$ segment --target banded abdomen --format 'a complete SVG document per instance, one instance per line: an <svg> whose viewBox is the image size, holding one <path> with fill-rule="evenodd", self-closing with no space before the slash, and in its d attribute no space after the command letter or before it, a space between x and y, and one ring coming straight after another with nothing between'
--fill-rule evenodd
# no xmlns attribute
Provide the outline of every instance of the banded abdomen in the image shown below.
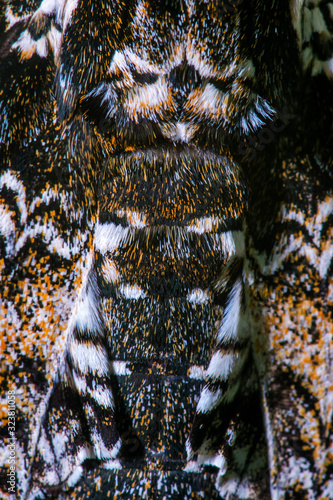
<svg viewBox="0 0 333 500"><path fill-rule="evenodd" d="M331 143L332 5L327 1L220 2L186 1L45 0L33 14L34 2L6 2L0 7L1 41L0 141L4 159L1 183L2 338L6 355L2 379L2 393L17 388L17 449L19 486L24 489L34 457L32 498L50 497L66 481L73 486L83 468L86 473L69 497L96 497L213 498L211 473L200 471L200 463L220 466L216 483L221 498L267 498L258 485L269 477L264 468L268 448L272 498L329 498L332 490L331 317L331 214L332 210ZM255 267L249 295L256 324L242 317L242 221L246 212L237 158L241 158L253 196L247 219L247 250ZM62 359L62 336L81 281L80 262L85 261L95 223L95 245L86 264L90 267L68 329L68 344ZM267 444L262 447L260 407L264 407ZM43 400L59 361L63 361L51 393ZM263 397L259 402L255 368L259 368ZM190 462L185 465L184 442L187 435ZM2 447L1 466L9 455L5 441ZM280 121L274 122L273 106L280 109ZM253 349L247 332L254 324ZM54 78L57 84L57 103L52 92Z"/></svg>
<svg viewBox="0 0 333 500"><path fill-rule="evenodd" d="M182 146L177 149L130 154L113 159L114 170L103 182L100 218L95 235L96 267L108 342L109 357L113 360L118 381L121 404L118 428L123 439L125 467L180 471L186 466L185 442L188 437L215 342L215 335L222 316L223 309L216 298L219 294L217 287L227 262L241 251L241 222L236 206L228 218L223 218L224 204L215 202L219 199L235 198L241 186L237 169L229 160ZM169 488L172 483L169 477L163 486ZM211 183L210 190L207 185L208 177Z"/></svg>
<svg viewBox="0 0 333 500"><path fill-rule="evenodd" d="M234 399L253 379L246 380L250 356L248 332L241 320L244 299L243 286L244 243L242 230L246 209L247 189L243 174L233 155L235 134L241 130L244 135L252 133L274 116L273 108L252 89L255 70L251 61L238 54L237 29L238 18L231 13L219 18L210 3L204 11L214 29L208 36L200 8L186 7L173 11L161 6L163 13L155 27L154 45L148 35L151 23L156 21L156 14L139 4L126 28L131 34L114 49L110 65L100 81L74 87L80 57L68 58L68 49L81 51L83 47L74 45L70 28L63 42L64 52L59 71L59 115L72 117L66 132L83 171L93 170L76 140L78 123L83 122L81 134L89 145L97 141L101 162L96 190L97 220L89 270L68 330L68 343L63 364L50 399L37 448L34 477L48 489L67 481L70 485L76 482L84 461L97 458L114 471L106 486L120 495L136 498L142 485L142 474L149 476L146 498L175 498L174 488L183 488L179 498L190 498L192 493L200 497L212 483L212 477L201 475L200 463L222 465L223 432L238 435L240 427L234 414ZM210 52L206 42L213 35L217 51ZM226 408L227 418L221 427L221 407ZM79 15L79 7L70 24L74 27ZM247 468L242 457L236 467ZM195 452L203 456L197 465ZM61 450L57 444L60 440L66 444Z"/></svg>
<svg viewBox="0 0 333 500"><path fill-rule="evenodd" d="M62 376L69 386L61 405L71 408L72 392L78 393L84 413L77 424L86 435L86 445L78 440L71 452L81 458L111 459L106 467L115 469L111 482L115 481L121 498L129 493L129 485L133 485L130 498L137 498L142 474L147 480L146 498L157 498L175 494L173 488L184 487L178 498L184 498L193 491L198 495L211 491L212 498L218 498L218 493L213 491L213 477L217 472L198 470L186 473L187 461L186 444L199 400L207 377L225 380L244 353L246 347L238 337L238 326L243 291L242 264L244 246L242 230L243 190L239 169L230 159L181 145L168 151L147 151L114 157L100 187L100 205L99 220L95 227L94 252L85 288L78 304ZM221 391L205 389L198 410L207 413L218 399ZM63 480L69 470L61 469ZM82 421L87 423L87 429L82 429ZM74 407L70 418L76 417Z"/></svg>

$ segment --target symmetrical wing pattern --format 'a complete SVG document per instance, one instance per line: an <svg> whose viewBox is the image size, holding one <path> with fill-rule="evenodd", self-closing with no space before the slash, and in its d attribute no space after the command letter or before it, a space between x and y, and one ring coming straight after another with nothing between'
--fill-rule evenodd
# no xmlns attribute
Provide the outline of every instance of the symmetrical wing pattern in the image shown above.
<svg viewBox="0 0 333 500"><path fill-rule="evenodd" d="M49 1L37 2L2 2L0 47L1 173L0 239L3 424L2 466L5 485L9 457L6 392L16 391L16 426L17 490L19 498L220 499L333 499L332 396L332 255L332 47L333 5L329 2L260 1L130 0L123 2L108 0Z"/></svg>

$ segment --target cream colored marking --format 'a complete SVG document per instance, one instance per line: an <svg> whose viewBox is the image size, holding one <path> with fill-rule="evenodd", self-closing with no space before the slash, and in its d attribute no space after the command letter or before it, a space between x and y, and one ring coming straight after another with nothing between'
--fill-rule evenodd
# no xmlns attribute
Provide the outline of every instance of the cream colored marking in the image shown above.
<svg viewBox="0 0 333 500"><path fill-rule="evenodd" d="M178 142L189 143L192 139L194 134L198 127L197 125L186 122L179 122L175 123L163 123L160 127L163 134L166 138L168 138L174 142Z"/></svg>
<svg viewBox="0 0 333 500"><path fill-rule="evenodd" d="M188 461L186 464L186 465L183 470L190 473L193 472L199 472L200 470L200 464L196 461L192 460L194 461ZM191 451L190 452L191 454Z"/></svg>
<svg viewBox="0 0 333 500"><path fill-rule="evenodd" d="M26 19L28 16L29 15L23 16L21 17L14 14L11 8L7 6L6 9L5 14L5 18L8 24L8 30L18 21Z"/></svg>
<svg viewBox="0 0 333 500"><path fill-rule="evenodd" d="M191 290L188 294L186 298L189 302L191 302L195 304L203 304L207 303L210 299L211 295L207 290L203 290L199 288Z"/></svg>
<svg viewBox="0 0 333 500"><path fill-rule="evenodd" d="M219 342L226 341L235 340L238 338L240 319L241 300L241 296L243 288L243 284L240 279L235 282L229 297L227 304L225 308L222 321L218 331L218 338Z"/></svg>
<svg viewBox="0 0 333 500"><path fill-rule="evenodd" d="M36 52L41 58L47 57L48 53L48 38L45 36L40 37L37 41L33 40L28 30L25 30L21 35L17 41L12 45L12 49L20 51L22 53L22 57L28 59L32 57ZM55 38L54 31L58 31L53 27L53 31L50 35L50 41L56 42L59 38ZM55 50L58 50L57 46Z"/></svg>
<svg viewBox="0 0 333 500"><path fill-rule="evenodd" d="M103 469L110 470L117 470L122 469L122 466L120 461L115 459L111 459L101 464L101 466Z"/></svg>
<svg viewBox="0 0 333 500"><path fill-rule="evenodd" d="M205 380L207 374L204 366L198 366L194 365L189 368L187 372L187 376L194 379L201 380Z"/></svg>
<svg viewBox="0 0 333 500"><path fill-rule="evenodd" d="M56 27L52 26L50 30L49 30L47 34L47 38L51 46L54 53L54 57L55 61L58 61L60 54L61 48L62 34Z"/></svg>
<svg viewBox="0 0 333 500"><path fill-rule="evenodd" d="M76 8L78 4L78 0L44 0L41 4L39 8L33 16L46 15L51 15L56 12L56 21L61 24L64 32L71 18L72 14Z"/></svg>
<svg viewBox="0 0 333 500"><path fill-rule="evenodd" d="M0 206L0 234L5 238L6 242L6 253L9 255L14 255L15 247L15 242L16 226L12 218L13 212L8 211L7 207Z"/></svg>
<svg viewBox="0 0 333 500"><path fill-rule="evenodd" d="M219 351L213 354L213 356L210 362L207 372L207 376L211 378L226 381L233 369L238 356L236 353L230 354L225 354Z"/></svg>
<svg viewBox="0 0 333 500"><path fill-rule="evenodd" d="M230 93L224 93L219 90L211 83L207 83L204 87L194 91L189 95L187 107L188 107L197 113L202 113L206 117L216 122L223 116L227 118L229 106L229 102L231 97Z"/></svg>
<svg viewBox="0 0 333 500"><path fill-rule="evenodd" d="M198 464L201 465L211 465L217 467L221 470L225 469L226 463L224 458L222 455L215 452L210 453L212 454L201 454L201 452L198 456ZM205 449L205 447L209 448L209 441L208 443L207 441L203 443L203 449Z"/></svg>
<svg viewBox="0 0 333 500"><path fill-rule="evenodd" d="M99 405L105 407L103 408L108 408L113 409L114 405L114 404L110 388L105 389L104 387L98 384L93 381L93 386L92 390L89 390L89 392L93 398Z"/></svg>
<svg viewBox="0 0 333 500"><path fill-rule="evenodd" d="M134 84L134 80L130 70L126 59L125 52L115 51L109 70L109 74L115 74L122 73L125 78L127 83L131 84L132 85Z"/></svg>
<svg viewBox="0 0 333 500"><path fill-rule="evenodd" d="M197 408L197 412L206 413L215 408L220 401L222 396L222 390L218 389L214 392L210 391L206 386L201 393L199 402L198 403Z"/></svg>
<svg viewBox="0 0 333 500"><path fill-rule="evenodd" d="M146 294L140 287L136 285L132 286L128 285L121 285L119 289L119 292L127 299L136 299L145 298Z"/></svg>
<svg viewBox="0 0 333 500"><path fill-rule="evenodd" d="M105 446L101 436L97 432L95 428L91 434L91 436L94 446L94 452L97 458L100 459L114 459L117 455L121 447L122 441L119 439L116 443L111 449L112 450L109 449Z"/></svg>
<svg viewBox="0 0 333 500"><path fill-rule="evenodd" d="M89 344L73 339L70 340L69 347L69 352L73 360L75 367L83 374L91 373L101 377L109 375L110 365L103 348L99 345L94 345L91 341Z"/></svg>
<svg viewBox="0 0 333 500"><path fill-rule="evenodd" d="M94 243L95 249L99 251L103 255L107 252L111 252L128 241L131 234L130 228L125 228L120 225L117 225L113 223L105 223L103 224L97 223L95 229L95 234Z"/></svg>
<svg viewBox="0 0 333 500"><path fill-rule="evenodd" d="M114 263L111 259L104 259L102 266L102 273L104 278L107 283L115 283L119 280L121 276Z"/></svg>
<svg viewBox="0 0 333 500"><path fill-rule="evenodd" d="M76 314L76 326L77 330L84 332L89 332L95 336L102 333L103 330L102 321L100 317L98 304L99 300L96 290L99 290L96 283L96 289L89 285L88 288L77 305Z"/></svg>
<svg viewBox="0 0 333 500"><path fill-rule="evenodd" d="M123 376L132 374L132 372L127 366L127 362L123 361L113 361L112 364L113 370L115 374L119 376Z"/></svg>
<svg viewBox="0 0 333 500"><path fill-rule="evenodd" d="M172 95L167 83L165 77L160 77L155 83L134 88L135 89L129 91L126 101L124 103L124 108L127 112L131 120L132 120L138 123L143 115L153 120L158 120L158 116L155 114L164 110L169 109L172 104Z"/></svg>
<svg viewBox="0 0 333 500"><path fill-rule="evenodd" d="M73 470L73 471L68 478L66 482L69 488L71 488L75 486L82 476L83 472L83 467L80 465ZM92 452L91 454L92 456L86 458L94 458L94 456ZM81 460L84 461L85 459Z"/></svg>
<svg viewBox="0 0 333 500"><path fill-rule="evenodd" d="M88 387L85 378L78 376L76 372L72 373L74 383L76 388L79 393L83 395L88 394L100 405L106 408L113 409L113 400L112 395L109 388L107 389L93 381L93 388ZM86 405L84 410L88 411L88 405ZM94 416L94 414L91 415Z"/></svg>
<svg viewBox="0 0 333 500"><path fill-rule="evenodd" d="M208 232L215 232L221 220L219 217L203 217L199 219L195 219L193 223L191 225L187 226L186 225L186 230L190 232L194 232L198 234L202 234Z"/></svg>
<svg viewBox="0 0 333 500"><path fill-rule="evenodd" d="M116 210L116 215L120 218L126 217L128 225L134 228L140 229L146 227L147 225L147 219L145 214L136 211L126 210L118 210L117 212Z"/></svg>

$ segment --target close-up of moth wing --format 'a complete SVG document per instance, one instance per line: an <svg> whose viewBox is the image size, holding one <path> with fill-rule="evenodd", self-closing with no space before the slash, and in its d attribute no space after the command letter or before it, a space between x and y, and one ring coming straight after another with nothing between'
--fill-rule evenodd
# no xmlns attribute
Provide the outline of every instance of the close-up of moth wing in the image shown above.
<svg viewBox="0 0 333 500"><path fill-rule="evenodd" d="M291 19L297 38L300 57L301 73L295 108L289 118L290 126L286 129L283 147L276 151L272 164L272 176L274 199L267 197L267 204L261 204L261 211L270 204L273 210L260 229L255 218L249 225L249 250L256 277L251 286L249 302L255 327L255 349L258 367L261 372L264 415L268 452L272 498L333 499L333 323L332 294L333 236L332 119L333 105L332 56L333 52L332 19L333 6L331 2L309 2L290 2ZM260 182L253 195L257 197L263 188Z"/></svg>
<svg viewBox="0 0 333 500"><path fill-rule="evenodd" d="M2 498L47 499L247 500L333 500L333 465L332 418L333 405L332 230L333 211L332 144L333 3L326 1L247 1L145 0L9 1L0 2L0 244L1 422L0 473Z"/></svg>
<svg viewBox="0 0 333 500"><path fill-rule="evenodd" d="M87 194L94 186L84 187L77 163L92 165L97 155L91 138L83 145L88 133L82 126L76 135L82 155L72 155L65 128L58 123L54 90L54 82L59 59L63 23L71 10L44 12L43 6L35 12L21 1L18 5L2 4L2 20L8 30L2 35L1 54L1 194L2 198L1 219L1 297L2 391L5 431L3 437L8 439L6 416L6 400L8 391L14 391L16 404L16 471L20 496L28 487L34 457L44 442L44 474L48 485L58 484L71 474L79 454L89 445L84 410L88 406L79 401L77 389L73 389L73 371L71 363L79 363L78 370L83 369L85 356L81 351L79 360L68 359L71 343L75 342L74 325L69 323L74 308L77 312L89 289L92 278L90 269L93 221L95 216L94 197ZM109 360L103 361L102 348L96 346L98 359L91 360L93 373L109 366ZM49 426L45 416L53 420L54 434L49 443L44 434ZM8 464L9 449L3 446L2 465ZM55 382L61 386L57 391L51 390ZM4 478L2 484L8 486Z"/></svg>

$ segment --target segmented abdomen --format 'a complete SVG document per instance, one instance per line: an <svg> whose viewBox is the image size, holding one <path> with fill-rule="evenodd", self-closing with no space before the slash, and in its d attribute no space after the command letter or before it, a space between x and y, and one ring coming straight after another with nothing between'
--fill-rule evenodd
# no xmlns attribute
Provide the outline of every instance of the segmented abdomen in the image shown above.
<svg viewBox="0 0 333 500"><path fill-rule="evenodd" d="M100 187L100 203L99 220L95 227L94 258L91 271L98 294L88 285L86 294L78 308L71 350L71 366L83 368L81 344L90 350L89 361L80 372L82 381L75 384L82 388L96 357L96 330L106 339L105 356L112 361L115 423L122 442L122 448L117 456L126 470L127 479L123 485L122 495L138 469L147 469L152 488L147 490L147 499L155 491L152 485L160 478L158 495L171 493L174 473L192 490L193 474L188 476L183 470L187 461L185 445L204 383L209 362L217 342L216 336L222 317L221 294L234 285L231 281L223 283L224 271L230 260L243 257L242 231L243 191L238 167L227 158L202 152L194 148L181 146L158 151L147 151L118 156L112 159ZM238 339L231 338L225 348L229 355ZM100 403L100 385L92 393L92 399ZM100 442L95 444L95 451L102 448ZM103 435L99 433L99 440L103 442ZM96 325L90 320L95 317ZM123 478L124 472L117 472Z"/></svg>
<svg viewBox="0 0 333 500"><path fill-rule="evenodd" d="M41 400L29 439L24 436L28 418L20 418L21 488L32 498L55 495L85 498L96 489L97 496L127 499L268 498L268 477L272 499L300 495L329 497L331 484L331 331L331 227L332 197L330 163L316 156L330 157L330 109L319 130L308 131L316 103L330 102L331 88L320 73L331 75L331 7L329 2L242 2L54 1L45 0L32 16L26 5L6 9L7 31L0 53L4 66L0 106L5 118L0 129L6 160L0 183L4 205L0 214L3 317L7 346L16 345L8 359L15 365L14 382L25 387L19 404L24 416L35 413L34 405ZM305 97L296 91L302 76L307 88ZM291 106L295 95L299 106L297 117ZM303 310L308 304L312 312L304 317ZM55 79L56 101L50 88ZM253 195L247 208L248 191ZM243 227L246 231L246 257ZM67 328L70 307L73 311Z"/></svg>

